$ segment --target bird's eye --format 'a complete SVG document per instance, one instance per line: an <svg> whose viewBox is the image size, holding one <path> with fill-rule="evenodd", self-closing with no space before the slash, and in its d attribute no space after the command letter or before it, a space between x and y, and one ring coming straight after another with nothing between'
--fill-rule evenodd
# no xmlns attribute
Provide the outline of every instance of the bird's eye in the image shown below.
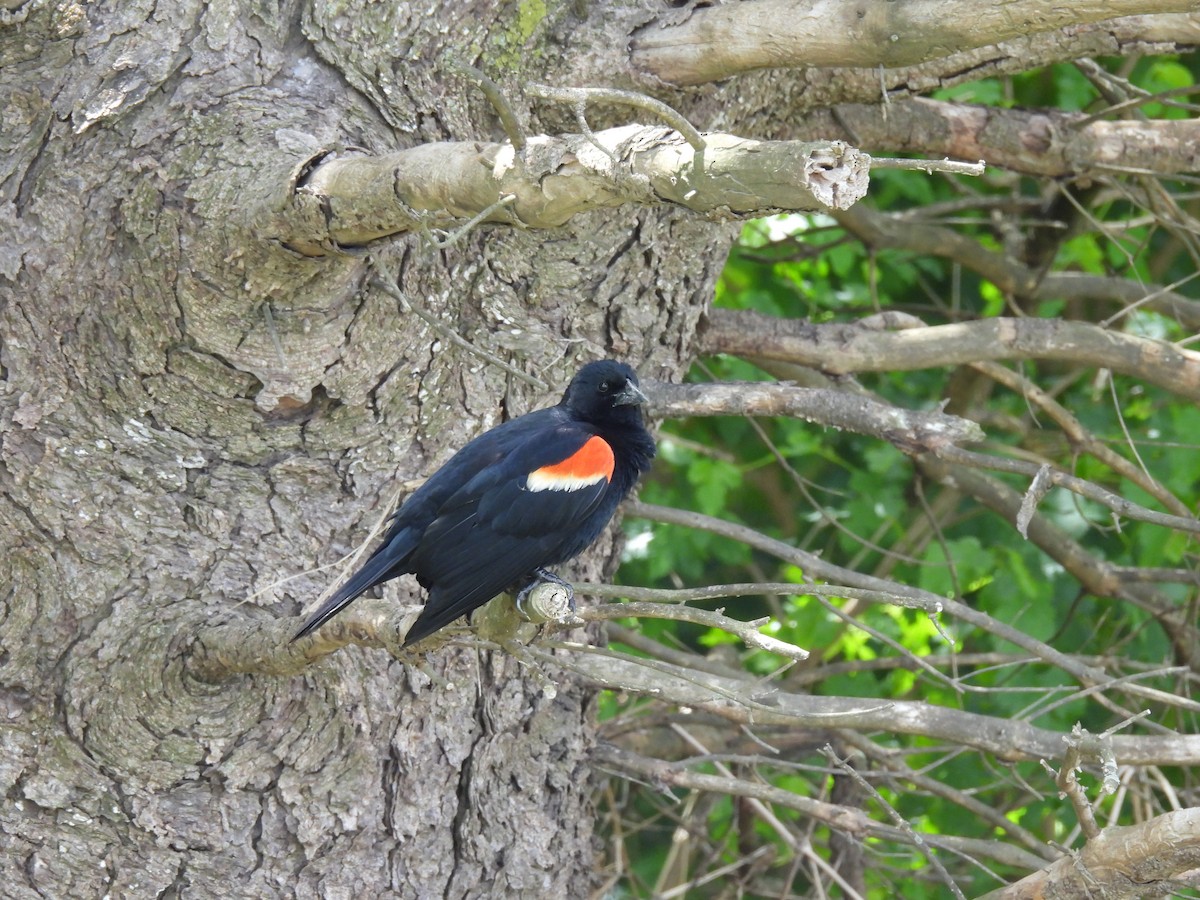
<svg viewBox="0 0 1200 900"><path fill-rule="evenodd" d="M607 394L611 389L609 381L602 381L599 386L598 389L601 394Z"/></svg>

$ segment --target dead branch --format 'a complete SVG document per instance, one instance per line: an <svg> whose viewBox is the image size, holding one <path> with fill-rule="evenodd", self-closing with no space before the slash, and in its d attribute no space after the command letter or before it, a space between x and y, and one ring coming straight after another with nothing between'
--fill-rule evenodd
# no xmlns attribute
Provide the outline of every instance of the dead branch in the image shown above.
<svg viewBox="0 0 1200 900"><path fill-rule="evenodd" d="M748 647L764 650L800 662L809 657L808 651L791 644L761 633L758 629L766 623L766 619L748 622L727 617L720 611L711 611L683 606L644 602L631 602L578 609L577 614L582 621L609 621L622 618L656 618L690 622L723 630L741 639Z"/></svg>
<svg viewBox="0 0 1200 900"><path fill-rule="evenodd" d="M705 711L740 724L851 729L859 733L875 731L914 735L974 748L1008 761L1035 761L1039 759L1062 759L1067 749L1063 734L1034 726L1026 722L915 702L789 693L750 675L730 678L637 658L585 645L562 642L552 645L561 652L552 654L544 646L534 645L527 649L548 665L563 667L602 688L643 693L668 703ZM1200 765L1200 735L1120 735L1111 737L1113 751L1122 765Z"/></svg>
<svg viewBox="0 0 1200 900"><path fill-rule="evenodd" d="M627 106L653 114L680 133L698 154L707 147L704 137L686 117L670 106L646 94L633 91L603 88L566 88L543 85L532 85L527 88L528 93L536 98L583 107L590 103L606 103Z"/></svg>
<svg viewBox="0 0 1200 900"><path fill-rule="evenodd" d="M981 159L977 162L964 162L947 159L939 160L925 160L902 158L892 158L873 156L871 166L875 169L890 169L912 171L922 171L929 175L935 172L976 176L982 176L986 170L985 161Z"/></svg>
<svg viewBox="0 0 1200 900"><path fill-rule="evenodd" d="M874 822L860 810L802 796L798 793L758 782L722 775L711 775L690 771L679 766L629 752L610 745L599 745L593 752L593 764L644 779L658 785L753 798L761 802L799 811L807 817L849 834L882 838L905 844L913 844L912 836L903 829ZM1025 869L1043 865L1043 860L1025 851L996 842L964 840L952 836L922 835L930 846L992 858Z"/></svg>
<svg viewBox="0 0 1200 900"><path fill-rule="evenodd" d="M1046 897L1071 897L1140 898L1169 891L1173 880L1194 872L1200 865L1200 807L1171 811L1134 826L1105 828L1078 851L1013 884L987 894L980 900L1035 900Z"/></svg>
<svg viewBox="0 0 1200 900"><path fill-rule="evenodd" d="M1027 495L1031 502L1022 504L1015 520L1024 537L1023 523L1027 524L1038 504L1052 486L1060 486L1106 507L1116 515L1186 532L1200 533L1200 520L1192 516L1179 516L1154 511L1133 502L1092 482L1046 464L1040 465L1022 460L1001 458L963 450L956 447L942 448L938 455L947 462L967 467L1019 474L1031 479L1031 486Z"/></svg>
<svg viewBox="0 0 1200 900"><path fill-rule="evenodd" d="M893 248L952 260L992 282L1005 293L1034 300L1062 299L1109 303L1120 307L1141 306L1174 318L1186 327L1200 328L1200 303L1178 293L1172 285L1161 286L1113 276L1101 276L1075 272L1049 273L1027 266L1004 254L988 250L977 241L953 229L924 222L909 214L883 214L860 205L852 209L833 213L839 223L866 245L876 249Z"/></svg>
<svg viewBox="0 0 1200 900"><path fill-rule="evenodd" d="M1169 343L1109 330L1086 322L1025 318L997 318L893 331L868 330L853 324L815 324L743 310L714 309L709 313L708 326L701 337L704 353L730 353L750 359L774 359L811 366L829 374L842 375L854 372L902 371L1005 359L1044 359L1076 363L1127 374L1189 399L1200 399L1200 354L1178 348Z"/></svg>
<svg viewBox="0 0 1200 900"><path fill-rule="evenodd" d="M1068 410L1039 386L1019 373L996 363L981 362L972 364L973 368L1010 389L1044 413L1058 425L1073 449L1086 453L1097 459L1120 476L1139 486L1177 516L1187 517L1193 515L1189 507L1143 469L1121 456L1096 437Z"/></svg>
<svg viewBox="0 0 1200 900"><path fill-rule="evenodd" d="M1200 533L1200 521L1189 515L1171 515L1148 509L1087 480L1055 468L1047 468L1044 476L1039 465L1020 460L988 456L960 449L957 444L982 440L983 432L975 422L941 413L906 410L879 402L862 393L793 387L789 385L727 382L718 384L674 385L659 383L652 386L650 411L655 415L674 418L698 415L720 415L793 416L823 425L879 437L909 454L929 452L956 464L1020 474L1032 479L1042 476L1047 487L1057 485L1104 505L1118 515L1184 531ZM1036 503L1027 509L1031 516Z"/></svg>
<svg viewBox="0 0 1200 900"><path fill-rule="evenodd" d="M813 554L744 526L694 512L633 501L626 504L628 514L656 521L701 529L739 541L801 568L806 577L871 592L879 592L889 603L901 598L919 608L941 611L989 632L1025 650L1049 665L1057 667L1087 686L1116 685L1117 681L1103 671L1059 651L1021 631L963 603L922 590L832 564ZM1100 563L1051 526L1039 515L1031 521L1030 538L1091 589L1090 567L1098 567ZM985 480L984 486L970 485L985 505L999 504L1014 520L1021 501L1020 495L975 472L939 464L932 457L919 457L918 465L933 467L927 474L936 480L953 470L957 475ZM1136 684L1122 684L1121 689L1140 699L1200 711L1200 701ZM1109 581L1112 573L1104 572L1100 580L1112 591L1122 586ZM1054 542L1040 533L1042 529L1050 532ZM876 602L869 592L860 597Z"/></svg>
<svg viewBox="0 0 1200 900"><path fill-rule="evenodd" d="M1032 832L1009 819L1002 811L990 806L959 786L945 783L913 769L903 759L869 738L854 732L841 731L840 740L858 750L872 761L873 768L885 770L891 779L906 781L924 793L944 799L956 805L1005 832L1023 845L1029 852L1049 861L1059 858L1061 854Z"/></svg>
<svg viewBox="0 0 1200 900"><path fill-rule="evenodd" d="M525 131L514 109L508 101L499 85L477 68L456 60L450 60L447 67L473 82L478 87L492 105L511 144L519 153L524 150L526 143Z"/></svg>
<svg viewBox="0 0 1200 900"><path fill-rule="evenodd" d="M271 208L261 211L262 231L269 237L307 255L322 255L410 231L425 231L460 224L490 210L484 221L534 228L557 228L578 213L630 204L673 203L700 213L725 217L758 216L771 209L812 210L850 205L865 195L870 158L841 143L760 142L720 133L706 135L703 178L695 171L695 149L678 132L664 128L633 125L584 135L530 136L524 152L518 154L510 143L448 142L427 144L379 157L346 151L322 153L297 167L291 189Z"/></svg>
<svg viewBox="0 0 1200 900"><path fill-rule="evenodd" d="M854 834L863 835L870 834L879 826L868 818L861 810L854 810L801 796L795 793L766 785L756 785L730 777L701 776L681 768L675 764L639 756L611 745L598 745L593 752L593 763L631 774L636 774L663 785L680 786L746 796L796 809L826 824Z"/></svg>
<svg viewBox="0 0 1200 900"><path fill-rule="evenodd" d="M959 900L967 900L937 856L931 852L924 836L917 833L910 823L859 773L846 761L841 759L830 744L826 744L821 751L836 769L851 777L855 781L882 807L895 824L925 856L940 878L950 889L953 896Z"/></svg>
<svg viewBox="0 0 1200 900"><path fill-rule="evenodd" d="M855 145L876 152L911 152L929 156L944 155L963 160L985 160L988 165L1032 175L1061 178L1108 173L1132 166L1161 176L1200 169L1200 122L1194 119L1170 120L1096 120L1082 113L1051 110L1005 109L917 97L888 103L885 114L880 104L844 104L810 113L789 134L793 138L844 136Z"/></svg>
<svg viewBox="0 0 1200 900"><path fill-rule="evenodd" d="M937 453L944 447L984 440L982 429L972 421L940 412L908 410L890 405L862 394L835 390L804 388L784 384L722 383L675 385L657 382L648 388L650 398L649 411L654 416L671 418L718 415L791 416L822 425L873 436L891 442L908 453L927 451Z"/></svg>
<svg viewBox="0 0 1200 900"><path fill-rule="evenodd" d="M1124 577L1122 570L1088 552L1083 546L1042 516L1035 515L1028 521L1028 540L1061 565L1088 591L1096 596L1124 599L1154 614L1170 638L1180 659L1193 666L1200 665L1200 633L1190 619L1186 608L1178 605L1147 584ZM917 465L928 478L950 486L970 496L1008 521L1015 523L1021 511L1023 495L990 475L948 462L932 455L916 457Z"/></svg>
<svg viewBox="0 0 1200 900"><path fill-rule="evenodd" d="M1045 0L1022 0L1016 3L947 5L933 1L858 6L807 0L759 0L748 4L724 4L696 9L685 21L670 26L655 21L636 31L630 45L632 65L662 81L684 86L705 83L758 69L785 67L866 68L914 66L967 51L1027 37L1137 15L1193 12L1195 6L1188 0L1088 0L1067 7ZM1023 68L1030 68L1028 59L1022 59Z"/></svg>

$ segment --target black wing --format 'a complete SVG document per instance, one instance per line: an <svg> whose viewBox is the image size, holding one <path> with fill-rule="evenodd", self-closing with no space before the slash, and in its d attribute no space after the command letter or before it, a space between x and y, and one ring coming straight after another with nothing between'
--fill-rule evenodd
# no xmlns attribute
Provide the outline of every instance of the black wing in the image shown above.
<svg viewBox="0 0 1200 900"><path fill-rule="evenodd" d="M604 440L578 424L564 423L532 435L496 464L481 471L442 506L411 559L414 572L430 592L425 608L406 638L406 644L415 642L474 609L543 567L563 561L580 550L580 532L590 533L587 544L603 526L592 521L602 507L612 479L612 450Z"/></svg>

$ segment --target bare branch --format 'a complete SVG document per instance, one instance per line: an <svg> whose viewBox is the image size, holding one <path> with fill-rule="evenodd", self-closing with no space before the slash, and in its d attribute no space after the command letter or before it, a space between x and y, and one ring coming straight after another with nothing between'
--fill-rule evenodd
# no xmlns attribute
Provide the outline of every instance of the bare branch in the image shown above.
<svg viewBox="0 0 1200 900"><path fill-rule="evenodd" d="M1103 505L1118 515L1186 532L1200 533L1200 521L1194 517L1176 516L1148 509L1094 483L1045 464L1039 465L1021 460L1003 458L965 451L960 448L946 447L938 454L948 462L970 467L1021 474L1030 478L1031 482L1015 518L1018 530L1024 537L1037 506L1052 486L1060 486Z"/></svg>
<svg viewBox="0 0 1200 900"><path fill-rule="evenodd" d="M592 102L624 105L652 113L680 133L697 152L702 152L706 146L704 137L687 118L670 106L648 95L632 91L600 88L566 88L535 84L526 88L532 97L571 104Z"/></svg>
<svg viewBox="0 0 1200 900"><path fill-rule="evenodd" d="M945 4L934 0L860 7L817 0L757 0L753 3L725 4L698 9L683 23L665 27L653 22L636 31L630 46L633 65L662 81L680 85L702 84L757 69L785 67L867 68L913 66L967 51L1037 34L1136 15L1192 12L1195 6L1188 0L1087 0L1064 7L1047 0L1023 0L1002 4ZM1026 58L1021 67L1032 66Z"/></svg>
<svg viewBox="0 0 1200 900"><path fill-rule="evenodd" d="M839 757L831 745L826 744L822 751L826 758L839 770L853 778L887 813L897 827L901 829L927 858L944 883L948 885L953 895L960 900L965 900L965 896L945 868L938 857L929 850L927 842L924 837L916 832L913 828L885 798L851 766Z"/></svg>
<svg viewBox="0 0 1200 900"><path fill-rule="evenodd" d="M1200 399L1200 354L1167 343L1107 329L1086 322L1025 318L995 318L889 332L865 329L853 324L815 324L743 310L712 309L702 340L705 353L730 353L744 357L781 360L811 366L829 374L848 374L853 372L902 371L973 363L983 360L1020 359L1050 359L1077 363L1134 376L1190 399Z"/></svg>
<svg viewBox="0 0 1200 900"><path fill-rule="evenodd" d="M939 160L920 160L901 158L888 158L872 156L872 169L889 169L915 171L922 171L929 175L935 172L976 176L982 176L986 169L985 163L982 159L974 163L960 162L947 159Z"/></svg>
<svg viewBox="0 0 1200 900"><path fill-rule="evenodd" d="M723 630L739 638L749 647L774 653L796 661L801 661L809 658L809 652L794 645L761 633L757 629L765 624L766 620L747 622L727 617L720 611L710 611L685 606L632 602L589 607L578 611L579 618L585 621L608 621L626 617L656 618L690 622Z"/></svg>
<svg viewBox="0 0 1200 900"><path fill-rule="evenodd" d="M764 785L757 785L729 777L702 776L666 762L639 756L611 745L600 745L594 750L593 761L604 766L646 777L665 785L681 786L751 797L798 810L828 825L853 834L863 835L872 833L878 826L860 810L854 810L801 796L795 793Z"/></svg>
<svg viewBox="0 0 1200 900"><path fill-rule="evenodd" d="M948 784L913 770L904 760L868 738L856 733L843 731L841 735L844 742L854 747L870 758L877 767L882 767L892 778L909 782L918 789L928 794L946 799L1010 835L1022 844L1030 852L1052 861L1061 855L1046 844L1044 840L1006 817L1002 811L990 806L956 784Z"/></svg>
<svg viewBox="0 0 1200 900"><path fill-rule="evenodd" d="M776 209L811 210L850 205L862 197L867 186L870 158L839 142L759 142L717 132L704 137L706 160L702 178L695 171L696 152L681 135L668 129L635 125L605 130L591 135L531 136L519 155L510 143L432 143L381 156L326 152L297 169L291 192L274 207L261 211L265 234L306 255L321 255L409 231L448 227L492 209L485 220L534 228L558 227L580 212L632 204L673 203L704 214L726 217L753 216ZM511 195L516 199L498 207L501 199Z"/></svg>
<svg viewBox="0 0 1200 900"><path fill-rule="evenodd" d="M813 554L739 524L728 522L698 513L633 501L626 504L628 514L662 522L698 528L739 541L801 568L806 577L882 593L892 602L899 596L922 608L943 611L1023 648L1048 664L1058 667L1087 686L1112 684L1116 681L1101 670L1057 650L1010 625L1000 622L966 604L922 590L832 564ZM1045 522L1041 516L1035 516L1030 525L1031 538L1096 593L1106 597L1120 589L1120 583L1111 571ZM994 504L1014 520L1021 501L1020 495L971 470L961 470L930 457L919 457L918 462L934 479L950 479L951 470L957 479L980 479L984 485L969 484L969 490L990 506ZM1200 702L1140 685L1122 685L1122 689L1142 699L1200 712ZM1043 535L1047 531L1058 543Z"/></svg>
<svg viewBox="0 0 1200 900"><path fill-rule="evenodd" d="M912 835L901 829L876 823L859 810L805 797L795 792L765 784L723 775L711 775L689 771L678 766L635 754L610 745L600 745L593 752L593 762L600 766L646 779L655 784L753 798L761 802L799 811L809 818L849 834L885 838L904 844L912 843ZM1042 860L1022 850L994 841L971 841L943 835L926 835L922 838L931 846L988 857L1025 869L1042 865Z"/></svg>
<svg viewBox="0 0 1200 900"><path fill-rule="evenodd" d="M1049 896L1068 897L1142 898L1170 890L1170 882L1200 867L1200 807L1169 812L1134 826L1106 828L1077 852L1054 863L1020 881L985 895L981 900L1033 900Z"/></svg>
<svg viewBox="0 0 1200 900"><path fill-rule="evenodd" d="M1164 175L1196 171L1200 166L1200 122L1194 119L1166 120L1098 120L1080 113L1055 110L1008 109L918 97L890 101L885 108L877 103L844 103L814 110L793 123L788 136L798 139L843 136L856 146L873 153L910 152L928 156L943 155L964 160L984 160L990 166L1045 177L1071 177L1123 171L1133 165L1143 172Z"/></svg>
<svg viewBox="0 0 1200 900"><path fill-rule="evenodd" d="M782 384L726 382L722 383L677 385L658 383L649 386L650 403L648 409L652 415L671 418L714 415L791 416L822 425L874 436L892 443L909 453L928 451L936 453L945 447L984 440L982 429L972 421L943 413L908 410L886 404L863 394L835 390L804 388Z"/></svg>
<svg viewBox="0 0 1200 900"><path fill-rule="evenodd" d="M1003 254L985 249L979 242L952 229L923 222L909 214L883 214L861 205L834 214L839 223L865 244L873 248L898 248L955 261L992 282L1003 292L1036 300L1058 299L1113 303L1123 308L1143 306L1174 318L1186 327L1200 328L1200 303L1174 291L1178 285L1161 286L1113 276L1101 276L1075 272L1044 273Z"/></svg>
<svg viewBox="0 0 1200 900"><path fill-rule="evenodd" d="M1072 413L1040 387L1024 376L996 363L980 362L972 364L973 368L1012 390L1051 418L1059 427L1073 448L1091 455L1122 477L1137 485L1154 497L1177 516L1187 517L1192 515L1190 508L1140 467L1121 456L1092 434Z"/></svg>
<svg viewBox="0 0 1200 900"><path fill-rule="evenodd" d="M735 723L851 729L860 733L881 730L895 734L910 734L978 749L1007 761L1062 760L1066 751L1065 735L1015 720L911 701L878 701L869 699L791 693L749 676L730 678L621 655L578 644L559 643L558 648L575 652L552 654L534 644L529 650L548 664L563 667L604 688L644 693L662 701L708 712ZM1200 735L1122 735L1111 737L1113 750L1122 765L1171 765L1192 766L1200 764Z"/></svg>
<svg viewBox="0 0 1200 900"><path fill-rule="evenodd" d="M459 73L477 85L488 99L497 113L510 143L519 152L524 150L526 143L525 133L515 112L504 95L500 86L478 69L457 60L451 60L448 65L450 69Z"/></svg>
<svg viewBox="0 0 1200 900"><path fill-rule="evenodd" d="M1057 773L1044 759L1041 764L1053 778L1060 791L1060 796L1066 797L1072 805L1084 837L1089 840L1098 836L1100 830L1096 823L1094 814L1083 788L1080 784L1075 771L1082 765L1077 745L1068 738L1068 748L1063 761ZM1075 728L1076 732L1080 729L1077 722Z"/></svg>

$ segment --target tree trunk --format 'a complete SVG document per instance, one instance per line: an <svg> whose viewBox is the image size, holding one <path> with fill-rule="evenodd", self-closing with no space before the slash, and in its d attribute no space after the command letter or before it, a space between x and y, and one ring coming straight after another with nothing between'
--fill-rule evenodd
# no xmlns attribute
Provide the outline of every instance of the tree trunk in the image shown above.
<svg viewBox="0 0 1200 900"><path fill-rule="evenodd" d="M554 400L579 361L612 354L661 379L681 371L731 230L685 212L628 208L578 217L551 233L485 226L445 249L416 234L365 251L339 247L308 257L268 239L263 218L316 157L354 145L378 154L435 140L493 140L503 136L483 95L447 67L449 59L481 60L514 84L539 79L558 57L557 41L572 33L574 77L610 69L628 22L576 21L574 7L535 14L525 4L449 3L418 11L401 4L211 4L28 4L0 25L4 109L0 257L0 460L0 788L0 878L9 896L584 896L596 879L586 750L593 738L591 695L572 683L554 690L508 655L468 647L442 648L411 668L382 652L351 647L297 677L237 677L212 685L190 676L184 656L197 627L216 621L263 621L300 612L336 574L326 566L362 541L400 485L428 473L482 428ZM616 565L611 535L575 571L593 578ZM536 390L491 362L496 357L550 385ZM407 578L384 594L401 603L420 599Z"/></svg>

